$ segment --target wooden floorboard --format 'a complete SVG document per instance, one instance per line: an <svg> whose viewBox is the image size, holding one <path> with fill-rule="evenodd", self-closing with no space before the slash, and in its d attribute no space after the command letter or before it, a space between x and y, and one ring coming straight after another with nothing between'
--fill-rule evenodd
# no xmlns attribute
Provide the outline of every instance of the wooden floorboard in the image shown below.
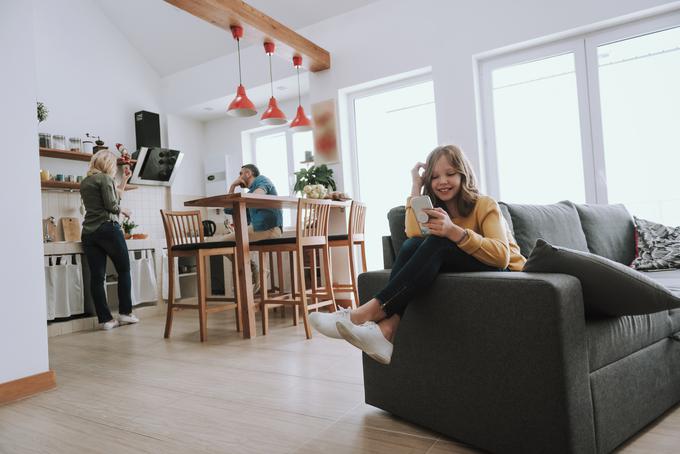
<svg viewBox="0 0 680 454"><path fill-rule="evenodd" d="M291 318L270 317L270 334L245 341L236 331L232 313L222 313L208 317L208 343L199 343L197 315L190 310L176 314L171 339L162 339L164 318L143 319L139 324L103 331L77 333L49 338L50 366L59 379L57 388L23 400L0 407L0 453L48 452L53 453L188 453L389 453L458 454L479 452L423 428L410 424L363 403L361 354L344 341L325 338L315 332L312 341L305 340L303 326L293 327ZM677 453L680 445L680 408L676 407L622 447L622 453Z"/></svg>

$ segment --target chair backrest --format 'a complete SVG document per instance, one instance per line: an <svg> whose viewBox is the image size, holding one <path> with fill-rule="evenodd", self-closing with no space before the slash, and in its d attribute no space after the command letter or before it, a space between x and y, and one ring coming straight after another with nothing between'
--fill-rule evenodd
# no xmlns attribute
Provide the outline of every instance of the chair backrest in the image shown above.
<svg viewBox="0 0 680 454"><path fill-rule="evenodd" d="M298 204L296 230L297 239L300 246L315 245L321 245L327 243L328 239L328 229L331 201L327 199L310 199L300 198Z"/></svg>
<svg viewBox="0 0 680 454"><path fill-rule="evenodd" d="M168 250L177 245L200 243L204 241L201 214L200 210L188 211L170 211L160 210L163 222Z"/></svg>
<svg viewBox="0 0 680 454"><path fill-rule="evenodd" d="M352 201L349 217L348 236L350 242L359 241L364 241L365 229L366 204L358 201Z"/></svg>

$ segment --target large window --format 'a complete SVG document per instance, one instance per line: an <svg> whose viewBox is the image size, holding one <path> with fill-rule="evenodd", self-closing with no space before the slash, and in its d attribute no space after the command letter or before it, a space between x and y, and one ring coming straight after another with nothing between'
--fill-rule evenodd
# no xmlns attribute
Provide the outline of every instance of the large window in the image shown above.
<svg viewBox="0 0 680 454"><path fill-rule="evenodd" d="M597 53L604 156L607 179L607 193L609 202L624 203L633 212L643 218L658 220L667 224L680 225L680 117L680 28L675 28L598 46Z"/></svg>
<svg viewBox="0 0 680 454"><path fill-rule="evenodd" d="M585 202L585 197L576 79L574 53L560 55L498 69L492 72L494 123L496 127L496 144L500 190L504 201L519 202L549 203L566 198L579 202ZM537 186L543 188L540 192L535 190Z"/></svg>
<svg viewBox="0 0 680 454"><path fill-rule="evenodd" d="M305 160L305 152L312 150L313 144L312 132L293 133L289 131L287 126L276 128L269 128L261 132L253 133L251 137L252 148L251 153L253 162L257 166L261 173L271 179L276 188L279 195L287 196L292 194L295 181L294 173L306 164L301 163ZM283 216L284 226L290 226L294 223L291 210L283 210Z"/></svg>
<svg viewBox="0 0 680 454"><path fill-rule="evenodd" d="M410 169L419 161L424 161L426 156L437 144L436 122L433 85L432 81L422 79L388 86L352 95L350 99L353 103L353 123L355 138L353 158L355 181L355 196L367 204L366 225L367 266L369 270L383 269L381 237L389 234L387 212L393 207L404 204L411 189Z"/></svg>
<svg viewBox="0 0 680 454"><path fill-rule="evenodd" d="M564 199L592 203L623 203L634 215L669 224L680 225L680 185L676 184L680 160L680 129L676 126L680 113L680 51L680 14L674 14L599 31L582 36L485 60L480 65L480 88L485 150L487 183L491 194L505 201L525 203L549 203Z"/></svg>

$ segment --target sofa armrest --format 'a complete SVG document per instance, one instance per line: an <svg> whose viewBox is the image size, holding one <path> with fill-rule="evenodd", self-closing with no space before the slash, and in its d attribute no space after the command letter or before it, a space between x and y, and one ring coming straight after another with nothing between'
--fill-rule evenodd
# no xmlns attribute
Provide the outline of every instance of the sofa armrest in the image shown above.
<svg viewBox="0 0 680 454"><path fill-rule="evenodd" d="M491 452L516 453L595 453L593 412L589 383L585 322L580 281L568 275L510 272L445 274L439 275L431 288L410 304L399 326L391 365L383 366L364 355L364 381L366 402L406 419ZM360 300L365 303L387 283L389 275L386 271L363 273L359 278Z"/></svg>
<svg viewBox="0 0 680 454"><path fill-rule="evenodd" d="M384 265L384 269L391 269L393 265L395 257L394 255L392 243L391 236L383 236L382 239L383 257Z"/></svg>

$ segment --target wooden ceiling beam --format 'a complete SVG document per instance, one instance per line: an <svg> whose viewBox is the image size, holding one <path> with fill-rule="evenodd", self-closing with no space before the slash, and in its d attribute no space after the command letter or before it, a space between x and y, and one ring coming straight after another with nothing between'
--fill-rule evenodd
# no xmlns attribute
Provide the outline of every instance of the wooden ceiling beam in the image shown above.
<svg viewBox="0 0 680 454"><path fill-rule="evenodd" d="M323 71L330 68L330 53L269 16L240 0L164 0L167 2L199 18L209 22L231 33L230 29L231 25L240 25L245 29L244 40L252 42L257 41L263 43L268 40L276 42L277 47L275 55L289 58L292 64L292 55L301 55L303 59L303 66L313 72Z"/></svg>

